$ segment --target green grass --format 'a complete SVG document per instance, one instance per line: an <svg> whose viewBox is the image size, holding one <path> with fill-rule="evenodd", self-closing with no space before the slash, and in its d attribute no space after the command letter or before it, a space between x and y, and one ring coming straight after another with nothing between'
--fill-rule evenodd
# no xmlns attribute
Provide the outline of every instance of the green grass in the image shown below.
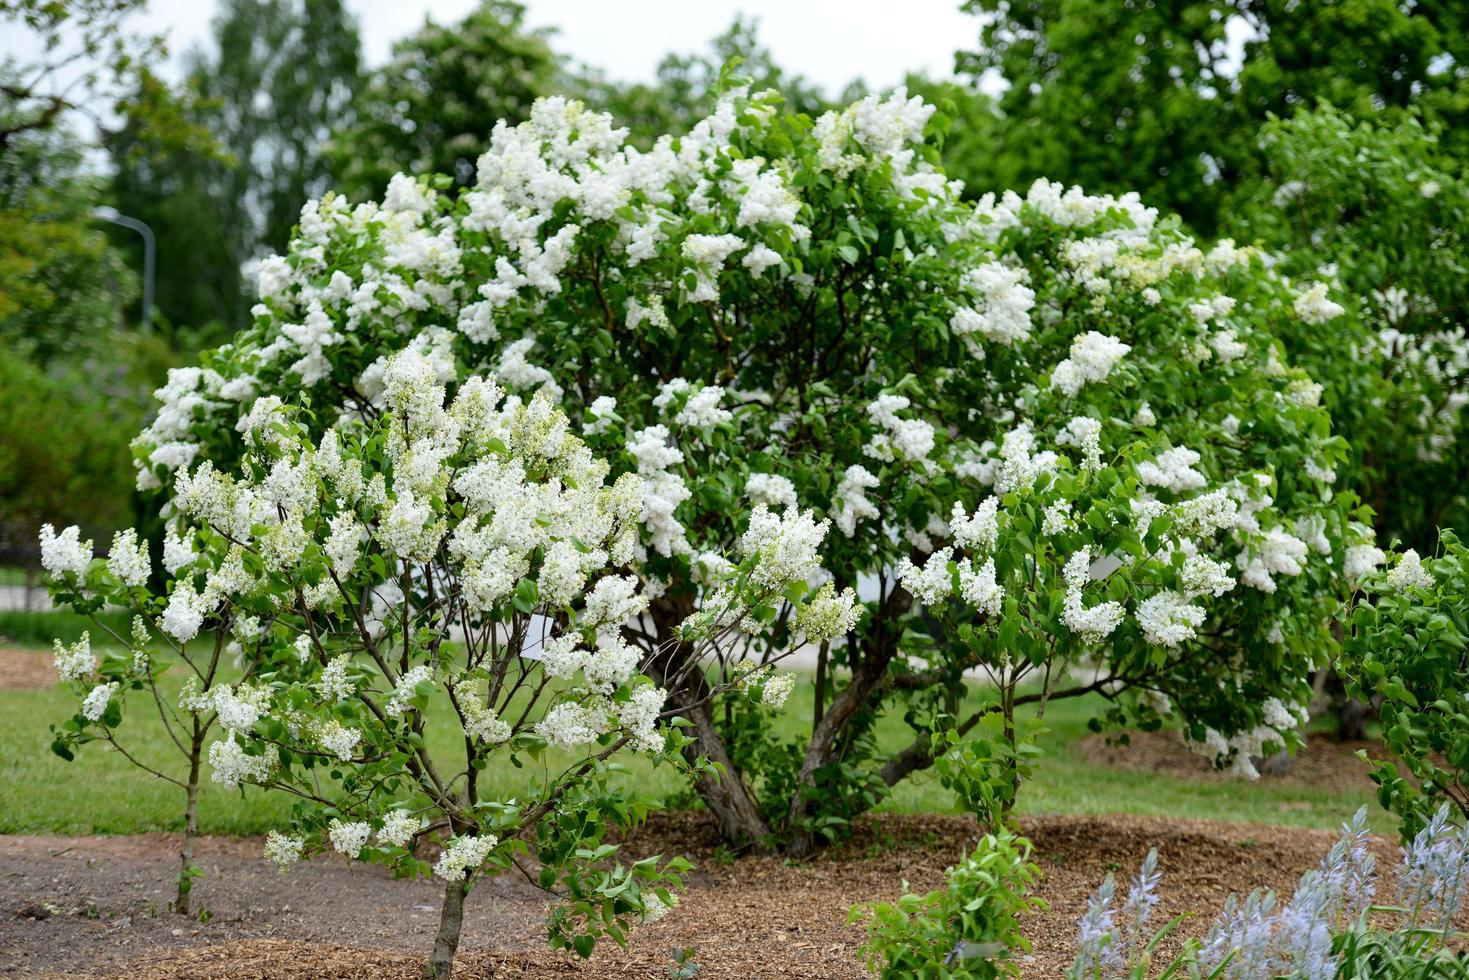
<svg viewBox="0 0 1469 980"><path fill-rule="evenodd" d="M62 687L39 691L0 691L0 833L131 833L182 828L182 791L137 769L102 742L82 747L70 763L51 753L48 725L62 722L78 709L77 697ZM1254 783L1222 778L1188 778L1103 767L1078 757L1071 748L1088 734L1087 722L1101 702L1085 700L1052 703L1044 720L1048 731L1039 742L1044 751L1032 780L1022 787L1019 808L1022 813L1126 813L1334 828L1363 803L1371 803L1370 786L1344 793L1262 780ZM242 793L207 784L200 795L200 826L204 833L258 835L283 822L291 805L286 797L248 788ZM178 775L183 759L165 734L155 708L144 692L131 692L119 737L125 747L148 764ZM920 773L899 784L879 809L891 812L952 812L953 798L932 773ZM626 777L644 794L666 799L686 798L682 780L669 766L654 768L642 757L628 756ZM521 792L536 772L497 761L480 778L490 792L507 797ZM771 726L771 737L796 736L803 731L812 688L804 682ZM912 738L900 716L881 718L877 732L880 745L893 750ZM452 752L460 741L450 725L430 725L432 750ZM1392 822L1374 806L1369 810L1378 829L1389 830Z"/></svg>
<svg viewBox="0 0 1469 980"><path fill-rule="evenodd" d="M0 566L0 586L19 586L27 584L27 573L24 569L5 566Z"/></svg>
<svg viewBox="0 0 1469 980"><path fill-rule="evenodd" d="M86 617L67 610L29 611L0 611L0 642L14 645L46 648L57 638L68 644L75 642L85 632L91 632L93 643L100 646L105 638L103 632ZM108 611L99 614L98 619L121 636L128 636L131 620L124 612Z"/></svg>

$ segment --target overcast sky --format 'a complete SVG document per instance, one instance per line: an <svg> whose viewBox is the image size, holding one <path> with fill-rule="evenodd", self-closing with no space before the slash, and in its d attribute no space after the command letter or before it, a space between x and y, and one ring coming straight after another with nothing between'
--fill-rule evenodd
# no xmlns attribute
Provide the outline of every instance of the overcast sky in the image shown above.
<svg viewBox="0 0 1469 980"><path fill-rule="evenodd" d="M650 80L664 53L701 51L710 39L724 30L739 12L759 19L761 38L783 68L805 75L833 95L856 77L879 89L899 83L908 71L921 70L939 78L951 74L955 49L974 46L979 31L976 18L960 13L957 0L527 0L529 25L557 29L554 47L578 61L601 68L620 82ZM475 6L475 0L347 0L347 5L358 16L367 60L374 65L386 60L392 42L414 30L429 15L442 24L460 19ZM219 6L217 0L149 0L147 13L136 20L138 30L166 34L173 55L209 40L210 24ZM0 41L0 50L24 50L24 43L14 37Z"/></svg>

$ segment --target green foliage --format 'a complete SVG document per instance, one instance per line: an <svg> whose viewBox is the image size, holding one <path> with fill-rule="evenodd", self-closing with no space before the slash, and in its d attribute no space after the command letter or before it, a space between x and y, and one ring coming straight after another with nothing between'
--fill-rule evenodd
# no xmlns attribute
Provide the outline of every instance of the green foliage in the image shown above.
<svg viewBox="0 0 1469 980"><path fill-rule="evenodd" d="M129 619L126 613L118 611L103 611L94 618L79 615L69 610L26 611L0 610L0 638L6 643L30 647L48 647L55 639L69 645L79 640L83 633L96 629L99 622L119 635L126 635L129 628Z"/></svg>
<svg viewBox="0 0 1469 980"><path fill-rule="evenodd" d="M1028 894L1041 875L1031 858L1031 843L1003 826L982 838L972 853L961 863L946 870L944 887L921 895L907 890L894 902L853 908L849 922L866 920L867 940L861 950L868 968L885 979L946 980L964 978L979 980L1023 975L1014 956L1030 951L1030 942L1022 935L1021 916L1046 909L1044 903Z"/></svg>
<svg viewBox="0 0 1469 980"><path fill-rule="evenodd" d="M359 43L357 25L340 0L229 0L214 21L215 50L194 50L184 58L184 83L173 91L145 73L131 89L123 104L123 125L108 145L114 171L112 194L115 207L152 225L159 239L158 293L165 329L215 326L201 336L184 334L179 344L189 350L204 341L218 342L248 324L250 303L241 271L263 252L283 249L305 201L323 190L329 169L321 151L332 129L347 114L359 82ZM176 126L192 127L210 138L182 141L170 135ZM137 242L119 238L131 250ZM176 125L160 127L160 117Z"/></svg>
<svg viewBox="0 0 1469 980"><path fill-rule="evenodd" d="M525 6L513 0L483 0L466 18L452 25L438 25L430 17L416 33L394 44L391 61L373 72L355 98L351 123L334 131L326 152L339 191L356 198L381 195L390 177L401 171L450 174L461 184L472 183L475 162L499 120L515 124L525 119L535 98L553 93L565 85L561 58L552 51L544 34L524 26Z"/></svg>
<svg viewBox="0 0 1469 980"><path fill-rule="evenodd" d="M645 147L664 134L683 135L711 112L720 94L735 79L747 80L754 91L774 88L781 92L784 110L814 117L834 106L814 84L781 68L758 38L758 21L738 14L727 29L709 42L708 51L688 54L669 53L659 64L655 82L621 85L607 81L590 69L580 83L583 98L590 104L611 113L621 125L628 126L633 143ZM853 101L863 94L859 83L853 82L842 95L841 101Z"/></svg>
<svg viewBox="0 0 1469 980"><path fill-rule="evenodd" d="M983 17L978 51L959 53L959 70L976 76L995 71L1009 86L997 100L1006 125L997 129L990 152L967 161L957 175L986 188L1022 187L1041 176L1098 189L1140 191L1146 200L1181 213L1192 226L1208 234L1217 226L1227 189L1261 166L1254 133L1267 118L1325 99L1363 114L1397 113L1411 106L1461 132L1467 80L1446 65L1463 65L1469 52L1469 14L1455 4L1402 4L1381 0L1299 3L1286 0L1195 0L1166 4L1110 0L968 0L965 8Z"/></svg>
<svg viewBox="0 0 1469 980"><path fill-rule="evenodd" d="M1292 318L1279 331L1293 359L1326 386L1335 429L1351 439L1353 451L1342 482L1373 506L1379 531L1428 551L1440 526L1464 527L1469 515L1469 457L1458 441L1469 420L1469 341L1464 334L1469 305L1469 184L1441 139L1413 119L1367 122L1328 106L1265 125L1258 139L1267 159L1266 174L1240 191L1230 209L1229 229L1278 253L1288 275L1337 281L1346 300L1347 314L1322 325Z"/></svg>
<svg viewBox="0 0 1469 980"><path fill-rule="evenodd" d="M80 371L63 374L45 373L16 352L0 347L0 525L24 545L19 554L30 559L35 535L42 523L77 523L104 533L129 521L132 481L128 475L129 441L142 415L138 391L84 377Z"/></svg>
<svg viewBox="0 0 1469 980"><path fill-rule="evenodd" d="M956 806L975 815L983 827L997 827L1010 813L1015 803L1019 785L1031 777L1036 759L1044 753L1034 744L1041 731L1037 725L1027 725L1024 735L1017 735L1013 718L1008 723L998 712L981 716L976 729L962 735L954 725L947 725L934 733L934 769L942 786L954 793Z"/></svg>
<svg viewBox="0 0 1469 980"><path fill-rule="evenodd" d="M242 202L231 195L239 194L240 161L233 151L216 140L211 130L226 107L218 100L207 100L190 81L174 88L152 74L144 74L122 110L121 123L107 139L107 149L113 165L108 188L109 198L122 213L142 219L154 230L157 246L154 324L156 334L177 351L196 350L202 342L222 342L228 333L247 322L248 304L240 266L253 248ZM140 237L133 230L114 228L111 233L118 248L130 256L129 268L140 269L143 256ZM183 142L166 135L175 127L192 127L204 137ZM169 119L170 127L160 139L157 119Z"/></svg>
<svg viewBox="0 0 1469 980"><path fill-rule="evenodd" d="M1380 591L1353 611L1351 633L1339 667L1355 697L1380 701L1385 748L1401 763L1404 773L1392 759L1375 759L1372 773L1382 805L1403 819L1403 835L1410 838L1445 800L1469 818L1469 551L1454 532L1445 531L1441 540L1442 556L1422 562L1428 577L1416 584L1394 581L1394 571L1372 584Z"/></svg>
<svg viewBox="0 0 1469 980"><path fill-rule="evenodd" d="M25 356L41 367L101 352L116 332L118 306L136 293L137 280L109 245L91 211L98 202L98 181L84 171L84 145L65 128L14 134L0 153L0 339L12 356ZM8 76L0 69L0 83Z"/></svg>
<svg viewBox="0 0 1469 980"><path fill-rule="evenodd" d="M1337 959L1336 977L1340 980L1446 980L1463 977L1469 972L1469 959L1444 945L1442 935L1435 930L1425 929L1390 930L1374 929L1365 914L1352 928L1334 937L1333 952Z"/></svg>

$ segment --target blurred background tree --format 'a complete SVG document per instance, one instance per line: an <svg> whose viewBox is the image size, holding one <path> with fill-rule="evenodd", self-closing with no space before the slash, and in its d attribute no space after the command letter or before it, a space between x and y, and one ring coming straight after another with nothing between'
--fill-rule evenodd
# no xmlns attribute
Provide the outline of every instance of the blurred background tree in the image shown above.
<svg viewBox="0 0 1469 980"><path fill-rule="evenodd" d="M670 53L659 63L654 82L621 84L609 81L593 68L582 68L582 97L591 104L601 105L629 129L632 142L647 147L662 134L681 135L710 113L717 99L723 79L732 74L748 80L755 90L774 88L782 93L785 110L815 117L838 103L844 104L864 94L859 83L852 83L834 101L802 75L788 72L777 64L771 51L759 41L757 20L737 14L729 28L711 40L705 52L685 54Z"/></svg>
<svg viewBox="0 0 1469 980"><path fill-rule="evenodd" d="M485 0L462 21L441 26L428 19L416 33L394 44L390 62L371 72L354 99L352 122L336 130L326 151L337 189L357 199L380 195L391 177L401 171L451 174L461 186L473 180L475 163L499 119L515 124L525 119L535 99L571 87L565 59L551 50L548 34L526 28L524 5L506 0Z"/></svg>
<svg viewBox="0 0 1469 980"><path fill-rule="evenodd" d="M1325 384L1336 430L1350 439L1356 452L1341 485L1358 492L1373 509L1383 539L1398 538L1425 553L1434 551L1439 527L1469 527L1469 455L1457 441L1469 426L1469 360L1463 335L1469 318L1469 186L1452 146L1409 115L1371 113L1365 121L1346 111L1328 106L1267 123L1259 137L1266 168L1261 178L1241 185L1226 207L1226 231L1271 248L1287 272L1303 281L1334 281L1348 306L1346 315L1322 326L1299 321L1280 325L1292 359Z"/></svg>
<svg viewBox="0 0 1469 980"><path fill-rule="evenodd" d="M988 74L1005 85L996 103L1005 123L995 129L989 153L954 159L959 175L978 187L1025 187L1040 175L1100 191L1138 191L1148 203L1180 214L1201 233L1212 234L1220 224L1220 207L1237 181L1261 173L1264 160L1254 137L1266 120L1324 100L1358 114L1393 114L1412 108L1447 130L1460 129L1469 105L1469 82L1462 68L1469 59L1469 6L1449 2L1399 3L1392 0L1339 0L1309 4L1290 0L1182 0L1154 3L1114 0L966 0L963 7L980 17L980 46L957 56L957 71L977 82Z"/></svg>
<svg viewBox="0 0 1469 980"><path fill-rule="evenodd" d="M149 72L141 72L117 133L107 142L112 172L111 195L117 209L148 222L159 237L157 307L174 346L189 350L220 342L249 323L250 294L247 273L251 262L285 246L303 203L326 190L330 166L320 151L335 124L348 114L360 82L360 45L356 24L340 0L227 0L213 26L214 50L196 49L184 57L184 82L173 90ZM208 144L159 139L154 119L170 117L211 134ZM131 253L138 245L125 231L116 236L118 246Z"/></svg>

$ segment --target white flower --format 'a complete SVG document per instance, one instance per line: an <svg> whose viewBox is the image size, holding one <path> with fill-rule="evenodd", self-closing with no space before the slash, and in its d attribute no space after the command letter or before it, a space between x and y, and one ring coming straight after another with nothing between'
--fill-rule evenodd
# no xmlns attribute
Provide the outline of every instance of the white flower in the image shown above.
<svg viewBox="0 0 1469 980"><path fill-rule="evenodd" d="M1386 575L1386 582L1389 588L1396 592L1404 592L1414 588L1427 589L1433 586L1433 578L1422 565L1418 553L1413 549L1407 549L1401 556L1398 562Z"/></svg>
<svg viewBox="0 0 1469 980"><path fill-rule="evenodd" d="M455 837L447 843L434 867L434 874L444 881L453 882L463 881L467 875L477 870L493 853L499 842L498 838L492 834L470 837Z"/></svg>
<svg viewBox="0 0 1469 980"><path fill-rule="evenodd" d="M633 749L652 753L662 749L664 741L657 730L656 723L666 700L666 691L660 688L644 685L633 691L627 701L618 705L618 720L631 739Z"/></svg>
<svg viewBox="0 0 1469 980"><path fill-rule="evenodd" d="M748 528L739 543L743 555L759 558L750 578L755 584L779 590L794 582L807 581L820 574L819 548L830 525L829 521L816 521L813 512L789 508L779 517L763 505L757 505L750 517Z"/></svg>
<svg viewBox="0 0 1469 980"><path fill-rule="evenodd" d="M998 617L1002 613L1005 588L997 584L994 559L990 558L976 570L970 563L964 563L959 566L960 586L960 594L964 599L978 610L992 617Z"/></svg>
<svg viewBox="0 0 1469 980"><path fill-rule="evenodd" d="M193 536L182 537L171 527L165 530L164 545L164 568L171 575L176 575L180 570L193 564L196 558L193 548Z"/></svg>
<svg viewBox="0 0 1469 980"><path fill-rule="evenodd" d="M534 729L551 744L563 748L572 748L595 741L606 729L606 713L594 706L566 701L552 707Z"/></svg>
<svg viewBox="0 0 1469 980"><path fill-rule="evenodd" d="M992 495L980 504L972 516L966 518L962 504L955 502L951 515L950 526L956 545L973 550L992 551L998 542L998 519L999 497Z"/></svg>
<svg viewBox="0 0 1469 980"><path fill-rule="evenodd" d="M242 783L263 783L268 780L278 761L275 746L267 746L262 755L248 755L232 735L210 745L209 760L212 770L212 780L228 789L234 789Z"/></svg>
<svg viewBox="0 0 1469 980"><path fill-rule="evenodd" d="M1180 573L1181 583L1186 596L1191 597L1208 594L1218 597L1234 587L1235 581L1228 573L1227 566L1203 555L1193 554L1186 558Z"/></svg>
<svg viewBox="0 0 1469 980"><path fill-rule="evenodd" d="M90 648L89 632L84 631L80 639L69 647L65 647L59 639L53 641L53 651L54 663L58 674L63 681L70 682L90 676L96 668L96 659Z"/></svg>
<svg viewBox="0 0 1469 980"><path fill-rule="evenodd" d="M335 719L330 719L317 730L317 740L328 753L344 763L352 761L354 751L361 739L361 733L358 729L345 726Z"/></svg>
<svg viewBox="0 0 1469 980"><path fill-rule="evenodd" d="M954 333L966 341L972 351L983 356L972 338L973 333L1007 346L1028 338L1031 326L1030 312L1035 303L1035 292L1025 284L1027 277L1026 270L997 263L989 263L961 275L961 284L978 298L975 307L961 307L952 316L950 324Z"/></svg>
<svg viewBox="0 0 1469 980"><path fill-rule="evenodd" d="M789 479L776 475L761 473L752 473L746 481L745 496L754 503L762 503L772 507L798 507L798 501L794 485Z"/></svg>
<svg viewBox="0 0 1469 980"><path fill-rule="evenodd" d="M393 810L383 820L383 824L377 835L380 843L398 847L406 847L421 828L421 819L405 810Z"/></svg>
<svg viewBox="0 0 1469 980"><path fill-rule="evenodd" d="M865 494L866 490L876 488L879 484L879 479L860 465L851 465L846 470L835 491L834 498L837 508L835 518L836 526L848 537L854 536L859 521L879 517L879 512Z"/></svg>
<svg viewBox="0 0 1469 980"><path fill-rule="evenodd" d="M355 860L367 842L371 833L370 824L361 821L345 823L337 819L332 819L328 829L328 835L334 848L339 852Z"/></svg>
<svg viewBox="0 0 1469 980"><path fill-rule="evenodd" d="M1056 438L1056 444L1064 446L1073 446L1081 450L1083 455L1082 468L1084 472L1095 473L1102 469L1100 438L1103 424L1095 418L1080 416L1069 420L1065 428Z"/></svg>
<svg viewBox="0 0 1469 980"><path fill-rule="evenodd" d="M432 679L432 667L421 663L402 674L388 702L384 707L385 714L397 718L410 708L411 699L416 696L416 685Z"/></svg>
<svg viewBox="0 0 1469 980"><path fill-rule="evenodd" d="M1188 603L1186 596L1170 591L1164 591L1143 600L1136 609L1136 618L1146 640L1150 643L1174 648L1182 642L1195 637L1197 628L1204 622L1205 614L1204 608Z"/></svg>
<svg viewBox="0 0 1469 980"><path fill-rule="evenodd" d="M864 609L857 603L855 591L849 587L838 593L833 583L827 581L796 608L794 629L797 634L804 635L806 642L818 644L850 632L861 618Z"/></svg>
<svg viewBox="0 0 1469 980"><path fill-rule="evenodd" d="M580 625L592 627L620 626L642 613L648 606L648 596L638 591L637 579L629 576L606 576L600 579L586 596L583 614L579 621Z"/></svg>
<svg viewBox="0 0 1469 980"><path fill-rule="evenodd" d="M1386 562L1386 552L1370 543L1353 545L1346 550L1343 563L1343 574L1347 581L1354 584L1359 582L1377 568Z"/></svg>
<svg viewBox="0 0 1469 980"><path fill-rule="evenodd" d="M233 690L227 685L212 690L212 702L221 725L227 732L244 732L249 730L266 711L270 691L263 687L253 687L243 684Z"/></svg>
<svg viewBox="0 0 1469 980"><path fill-rule="evenodd" d="M272 829L267 835L264 849L265 857L283 868L300 860L305 843L304 838L286 836Z"/></svg>
<svg viewBox="0 0 1469 980"><path fill-rule="evenodd" d="M88 694L83 703L81 710L83 717L90 721L97 721L101 719L113 695L119 689L120 684L116 682L99 684Z"/></svg>
<svg viewBox="0 0 1469 980"><path fill-rule="evenodd" d="M943 602L952 592L953 584L948 565L953 555L953 549L946 547L932 553L921 567L913 565L907 557L901 558L897 566L897 574L899 581L906 590L925 605L936 605Z"/></svg>
<svg viewBox="0 0 1469 980"><path fill-rule="evenodd" d="M493 710L485 705L478 693L466 687L455 688L455 695L463 722L463 730L466 737L474 741L498 744L507 741L512 735L511 726L499 718Z"/></svg>
<svg viewBox="0 0 1469 980"><path fill-rule="evenodd" d="M1306 323L1314 325L1322 324L1344 313L1344 307L1329 299L1327 295L1327 284L1317 282L1304 292L1298 295L1294 303L1294 310L1297 316Z"/></svg>
<svg viewBox="0 0 1469 980"><path fill-rule="evenodd" d="M67 527L60 535L55 535L52 524L42 524L40 532L41 559L44 569L52 575L61 576L70 573L82 579L92 558L93 545L91 540L84 542L79 541L79 529L75 525Z"/></svg>
<svg viewBox="0 0 1469 980"><path fill-rule="evenodd" d="M1125 611L1121 604L1115 601L1104 602L1092 607L1086 607L1083 601L1083 589L1089 578L1091 563L1089 548L1082 548L1069 559L1064 569L1064 576L1068 586L1062 615L1063 624L1089 644L1099 643L1113 632L1123 619Z"/></svg>
<svg viewBox="0 0 1469 980"><path fill-rule="evenodd" d="M207 610L205 602L195 591L188 579L177 579L174 584L174 588L162 617L161 623L163 630L182 644L197 635Z"/></svg>
<svg viewBox="0 0 1469 980"><path fill-rule="evenodd" d="M1144 461L1137 464L1135 469L1140 482L1147 486L1156 486L1179 492L1204 488L1207 482L1205 475L1192 467L1202 459L1199 453L1186 447L1174 447L1159 453L1154 461Z"/></svg>
<svg viewBox="0 0 1469 980"><path fill-rule="evenodd" d="M761 700L764 705L777 709L782 708L795 688L796 677L794 673L782 673L773 676L765 682L761 694Z"/></svg>
<svg viewBox="0 0 1469 980"><path fill-rule="evenodd" d="M355 687L347 675L347 667L350 659L348 654L341 654L334 658L323 668L319 682L315 686L323 702L330 704L340 703L354 693Z"/></svg>
<svg viewBox="0 0 1469 980"><path fill-rule="evenodd" d="M135 529L129 528L115 534L107 561L109 571L126 586L134 588L144 586L151 574L151 562L146 542L139 542Z"/></svg>
<svg viewBox="0 0 1469 980"><path fill-rule="evenodd" d="M1304 570L1308 551L1306 543L1281 529L1275 527L1264 534L1263 538L1242 550L1236 558L1236 566L1241 570L1240 581L1267 594L1276 591L1273 575L1297 576Z"/></svg>
<svg viewBox="0 0 1469 980"><path fill-rule="evenodd" d="M883 429L872 437L864 451L870 457L884 461L905 460L912 463L923 462L935 446L935 428L926 421L900 418L896 413L909 407L910 401L905 396L883 395L867 406L868 415Z"/></svg>
<svg viewBox="0 0 1469 980"><path fill-rule="evenodd" d="M1121 342L1118 338L1102 334L1096 331L1088 331L1072 341L1070 356L1057 364L1051 376L1050 386L1068 396L1075 396L1085 383L1105 381L1116 363L1131 350L1131 346Z"/></svg>
<svg viewBox="0 0 1469 980"><path fill-rule="evenodd" d="M589 653L582 667L583 674L589 686L603 695L610 695L615 688L627 681L636 670L640 659L639 651L629 645L619 636L603 634L598 636L595 650Z"/></svg>

